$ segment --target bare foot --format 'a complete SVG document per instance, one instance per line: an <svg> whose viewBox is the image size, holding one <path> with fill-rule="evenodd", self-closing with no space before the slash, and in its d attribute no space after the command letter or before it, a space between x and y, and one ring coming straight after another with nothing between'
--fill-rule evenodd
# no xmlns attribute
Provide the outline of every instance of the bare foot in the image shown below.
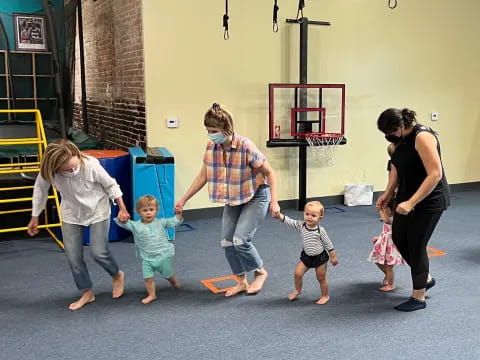
<svg viewBox="0 0 480 360"><path fill-rule="evenodd" d="M382 287L378 290L385 292L393 291L395 288L395 286L391 285L386 285Z"/></svg>
<svg viewBox="0 0 480 360"><path fill-rule="evenodd" d="M327 303L329 300L329 296L323 296L315 303L318 304L323 305Z"/></svg>
<svg viewBox="0 0 480 360"><path fill-rule="evenodd" d="M85 305L89 303L91 303L95 301L95 297L92 291L90 289L89 291L85 291L79 299L75 302L74 302L69 305L69 309L73 311L77 310L81 308Z"/></svg>
<svg viewBox="0 0 480 360"><path fill-rule="evenodd" d="M145 298L141 300L142 304L147 304L156 300L157 297L155 296L148 296Z"/></svg>
<svg viewBox="0 0 480 360"><path fill-rule="evenodd" d="M125 276L123 271L119 271L116 275L112 277L113 281L113 285L112 296L115 299L117 299L122 296L122 295L124 291L124 278Z"/></svg>
<svg viewBox="0 0 480 360"><path fill-rule="evenodd" d="M172 287L176 289L179 289L180 288L180 284L178 280L177 280L175 275L171 277L172 278L167 279Z"/></svg>
<svg viewBox="0 0 480 360"><path fill-rule="evenodd" d="M288 299L291 301L296 299L301 293L301 291L294 290L293 292L288 295Z"/></svg>
<svg viewBox="0 0 480 360"><path fill-rule="evenodd" d="M240 283L235 286L227 291L225 294L226 297L229 297L234 296L240 293L247 291L248 287L248 284L246 283Z"/></svg>
<svg viewBox="0 0 480 360"><path fill-rule="evenodd" d="M264 268L260 271L256 271L255 273L255 277L254 279L248 288L247 293L247 295L256 295L263 287L264 283L268 277L268 273Z"/></svg>

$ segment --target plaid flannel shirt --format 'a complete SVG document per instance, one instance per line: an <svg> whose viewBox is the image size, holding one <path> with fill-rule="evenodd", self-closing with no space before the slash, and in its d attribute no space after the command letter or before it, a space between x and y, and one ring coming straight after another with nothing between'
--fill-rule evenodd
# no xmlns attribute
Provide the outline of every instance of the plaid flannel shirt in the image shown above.
<svg viewBox="0 0 480 360"><path fill-rule="evenodd" d="M224 203L233 206L247 203L254 195L259 186L266 183L266 179L261 172L255 170L262 166L265 160L265 156L260 152L253 142L244 137L234 134L232 140L231 149L224 151L222 145L209 141L207 145L203 161L206 166L209 197L212 202Z"/></svg>

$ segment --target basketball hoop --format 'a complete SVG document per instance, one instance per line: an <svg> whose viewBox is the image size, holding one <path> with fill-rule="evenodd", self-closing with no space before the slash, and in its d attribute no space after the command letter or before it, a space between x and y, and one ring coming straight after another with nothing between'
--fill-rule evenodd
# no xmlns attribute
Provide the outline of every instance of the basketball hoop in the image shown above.
<svg viewBox="0 0 480 360"><path fill-rule="evenodd" d="M333 163L333 158L338 146L344 143L345 139L343 135L338 133L305 133L305 139L309 145L312 150L315 160L320 166L332 166L334 162Z"/></svg>

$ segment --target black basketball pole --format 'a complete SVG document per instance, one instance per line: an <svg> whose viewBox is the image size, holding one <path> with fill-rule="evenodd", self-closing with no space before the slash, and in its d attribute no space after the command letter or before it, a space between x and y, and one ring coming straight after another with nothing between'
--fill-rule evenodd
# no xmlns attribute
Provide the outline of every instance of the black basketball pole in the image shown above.
<svg viewBox="0 0 480 360"><path fill-rule="evenodd" d="M286 19L287 23L294 23L300 25L300 50L299 54L300 58L299 65L299 84L308 84L308 25L331 25L330 22L316 21L310 21L304 16L301 20L293 19ZM297 208L302 212L307 201L306 196L307 191L306 187L307 177L307 145L299 145L299 189ZM313 131L312 130L311 124L307 122L307 112L301 112L297 115L300 117L299 132L305 133ZM307 88L299 89L299 107L308 107L307 96Z"/></svg>
<svg viewBox="0 0 480 360"><path fill-rule="evenodd" d="M308 84L308 18L303 18L300 24L300 46L299 77L299 84ZM306 187L307 175L307 146L302 144L299 148L299 197L297 209L302 211L306 203L306 195L307 191ZM306 124L307 112L300 112L300 132L304 133L311 131L311 124ZM299 98L300 107L304 108L307 107L307 88L299 89L300 99ZM306 128L310 126L310 130Z"/></svg>

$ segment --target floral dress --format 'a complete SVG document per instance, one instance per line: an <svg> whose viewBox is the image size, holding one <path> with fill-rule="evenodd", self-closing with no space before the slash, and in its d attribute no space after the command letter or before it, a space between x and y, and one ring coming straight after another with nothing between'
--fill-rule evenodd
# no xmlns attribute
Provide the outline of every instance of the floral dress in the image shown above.
<svg viewBox="0 0 480 360"><path fill-rule="evenodd" d="M377 236L372 239L372 241L374 244L373 248L369 255L368 260L377 264L390 265L405 264L405 262L397 248L393 242L392 237L392 232L391 225L383 223L383 231Z"/></svg>

